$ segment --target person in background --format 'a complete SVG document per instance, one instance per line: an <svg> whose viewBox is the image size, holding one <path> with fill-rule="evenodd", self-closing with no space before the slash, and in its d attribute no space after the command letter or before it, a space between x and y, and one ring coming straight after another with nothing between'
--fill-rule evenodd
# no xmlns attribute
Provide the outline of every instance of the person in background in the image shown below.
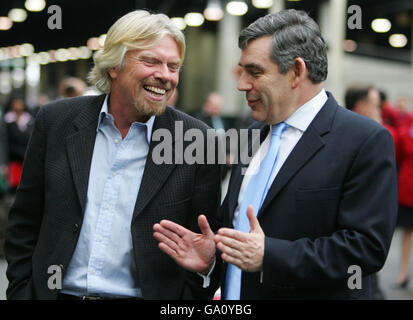
<svg viewBox="0 0 413 320"><path fill-rule="evenodd" d="M387 124L384 124L382 120L382 111L381 107L382 103L382 96L378 90L374 86L358 85L348 87L345 93L345 105L347 109L372 119L380 123L386 128L387 128L392 135L395 146L395 151L397 148L397 132L395 128ZM371 278L372 280L372 298L375 300L384 300L385 296L379 285L379 278L377 274L373 274Z"/></svg>
<svg viewBox="0 0 413 320"><path fill-rule="evenodd" d="M207 124L207 125L216 130L221 130L225 131L226 129L223 119L221 117L223 105L223 98L219 93L215 92L211 92L207 97L202 107L202 111L196 117Z"/></svg>
<svg viewBox="0 0 413 320"><path fill-rule="evenodd" d="M67 77L62 80L59 84L58 90L58 94L60 98L67 98L81 96L83 95L87 87L85 82L81 79L76 77Z"/></svg>
<svg viewBox="0 0 413 320"><path fill-rule="evenodd" d="M403 96L401 96L396 100L396 104L395 105L398 111L398 114L396 126L397 128L401 129L404 127L410 127L413 123L413 114L410 109L409 107L409 103L407 98Z"/></svg>
<svg viewBox="0 0 413 320"><path fill-rule="evenodd" d="M382 116L382 108L383 102L382 97L379 90L373 86L361 85L354 85L347 88L345 95L345 102L346 108L361 115L365 116L383 125L391 134L393 138L396 151L397 149L397 138L398 136L396 127L393 126L384 122Z"/></svg>
<svg viewBox="0 0 413 320"><path fill-rule="evenodd" d="M163 219L170 219L195 232L200 232L199 222L210 221L213 231L217 226L216 216L220 198L220 166L216 164L191 164L158 163L154 151L161 142L153 138L156 132L170 132L174 141L186 148L189 144L175 129L176 122L181 122L184 131L196 129L206 137L207 125L166 105L179 83L179 72L185 56L185 37L165 14L152 14L144 10L137 10L120 17L108 31L104 47L93 56L95 64L90 74L90 80L103 94L96 96L85 96L58 100L42 107L38 114L24 164L22 179L10 212L6 232L5 254L7 261L8 299L60 299L64 300L99 299L211 299L218 285L218 278L208 277L214 261L204 260L198 272L183 269L161 250L152 235L152 225ZM58 269L61 277L61 288L50 285L50 265Z"/></svg>
<svg viewBox="0 0 413 320"><path fill-rule="evenodd" d="M4 188L8 188L5 186L8 185L6 179L7 181L8 169L8 145L7 132L6 125L4 121L2 112L0 109L0 180L1 178L4 184ZM0 191L0 198L2 194Z"/></svg>
<svg viewBox="0 0 413 320"><path fill-rule="evenodd" d="M8 206L8 201L6 200L8 193L9 189L8 178L8 147L6 126L3 120L2 110L0 108L0 258L4 258L4 253L3 249L4 243L4 236L5 226L7 218Z"/></svg>
<svg viewBox="0 0 413 320"><path fill-rule="evenodd" d="M215 129L216 133L222 137L224 137L227 129L228 129L225 121L222 117L222 112L224 100L222 96L217 92L212 92L208 94L202 107L201 112L195 115L196 118L202 121L212 128ZM232 159L233 159L231 147L229 143L225 144L226 159L225 157L226 164L222 172L222 176L223 180L228 180L225 178L230 176L229 175L231 168Z"/></svg>
<svg viewBox="0 0 413 320"><path fill-rule="evenodd" d="M382 90L379 91L380 95L381 105L380 107L382 120L384 125L387 125L392 127L395 128L397 127L397 119L399 115L399 111L392 105L388 99L387 94Z"/></svg>
<svg viewBox="0 0 413 320"><path fill-rule="evenodd" d="M4 120L6 127L8 143L8 159L9 163L8 168L9 185L12 193L15 193L20 181L22 170L23 162L26 150L33 127L33 118L27 110L25 103L24 96L21 92L13 92L10 97L5 109Z"/></svg>
<svg viewBox="0 0 413 320"><path fill-rule="evenodd" d="M413 213L413 122L409 125L403 124L398 131L398 147L397 158L399 166L398 178L399 206L397 226L402 229L400 268L396 282L394 287L397 288L403 289L407 288L409 281L409 270L412 247Z"/></svg>

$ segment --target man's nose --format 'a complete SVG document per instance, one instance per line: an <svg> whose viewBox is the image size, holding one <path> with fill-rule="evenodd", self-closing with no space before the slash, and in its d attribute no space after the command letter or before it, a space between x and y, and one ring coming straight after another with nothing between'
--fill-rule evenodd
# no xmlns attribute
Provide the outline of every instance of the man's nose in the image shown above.
<svg viewBox="0 0 413 320"><path fill-rule="evenodd" d="M168 64L160 64L154 75L155 78L160 80L164 82L171 81L174 79L175 74L172 72L171 71L167 65Z"/></svg>
<svg viewBox="0 0 413 320"><path fill-rule="evenodd" d="M241 72L239 76L238 81L237 89L240 91L248 91L252 89L253 87L251 82L249 80L248 82L248 77L246 76L244 72Z"/></svg>

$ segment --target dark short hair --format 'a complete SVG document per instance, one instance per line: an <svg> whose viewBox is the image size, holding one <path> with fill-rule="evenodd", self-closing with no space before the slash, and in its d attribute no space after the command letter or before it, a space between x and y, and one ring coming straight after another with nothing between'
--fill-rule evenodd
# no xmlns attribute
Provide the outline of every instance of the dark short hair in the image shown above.
<svg viewBox="0 0 413 320"><path fill-rule="evenodd" d="M264 16L260 18L241 31L239 38L238 44L241 50L246 48L250 41L268 35L272 36L272 46L270 55L271 59L278 65L280 73L285 74L295 64L295 59L299 57L303 59L309 72L309 79L314 83L319 83L323 81L327 78L328 68L327 51L325 42L322 36L318 25L308 14L303 11L289 9Z"/></svg>
<svg viewBox="0 0 413 320"><path fill-rule="evenodd" d="M366 101L370 90L372 89L372 86L357 85L353 85L346 90L345 97L345 105L347 109L352 110L353 110L358 102L362 101Z"/></svg>

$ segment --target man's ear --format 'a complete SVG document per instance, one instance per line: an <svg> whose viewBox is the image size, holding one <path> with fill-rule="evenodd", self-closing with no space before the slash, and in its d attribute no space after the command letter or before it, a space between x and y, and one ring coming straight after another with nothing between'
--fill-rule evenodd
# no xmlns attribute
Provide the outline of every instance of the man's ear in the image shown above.
<svg viewBox="0 0 413 320"><path fill-rule="evenodd" d="M117 78L118 73L118 69L114 67L110 68L109 68L108 72L110 76L112 79Z"/></svg>
<svg viewBox="0 0 413 320"><path fill-rule="evenodd" d="M296 58L294 63L292 67L291 66L292 74L292 88L295 89L298 87L305 78L306 77L308 72L307 71L306 65L303 59L299 57L297 58Z"/></svg>

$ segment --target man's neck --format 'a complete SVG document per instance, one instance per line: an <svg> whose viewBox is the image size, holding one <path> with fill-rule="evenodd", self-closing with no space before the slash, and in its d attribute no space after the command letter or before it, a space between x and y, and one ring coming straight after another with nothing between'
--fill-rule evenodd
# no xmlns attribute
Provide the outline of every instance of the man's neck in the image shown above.
<svg viewBox="0 0 413 320"><path fill-rule="evenodd" d="M149 118L148 116L144 116L139 114L137 110L133 104L123 101L123 102L117 99L111 94L108 100L108 112L113 116L115 125L120 132L123 138L125 138L133 122L146 122Z"/></svg>

